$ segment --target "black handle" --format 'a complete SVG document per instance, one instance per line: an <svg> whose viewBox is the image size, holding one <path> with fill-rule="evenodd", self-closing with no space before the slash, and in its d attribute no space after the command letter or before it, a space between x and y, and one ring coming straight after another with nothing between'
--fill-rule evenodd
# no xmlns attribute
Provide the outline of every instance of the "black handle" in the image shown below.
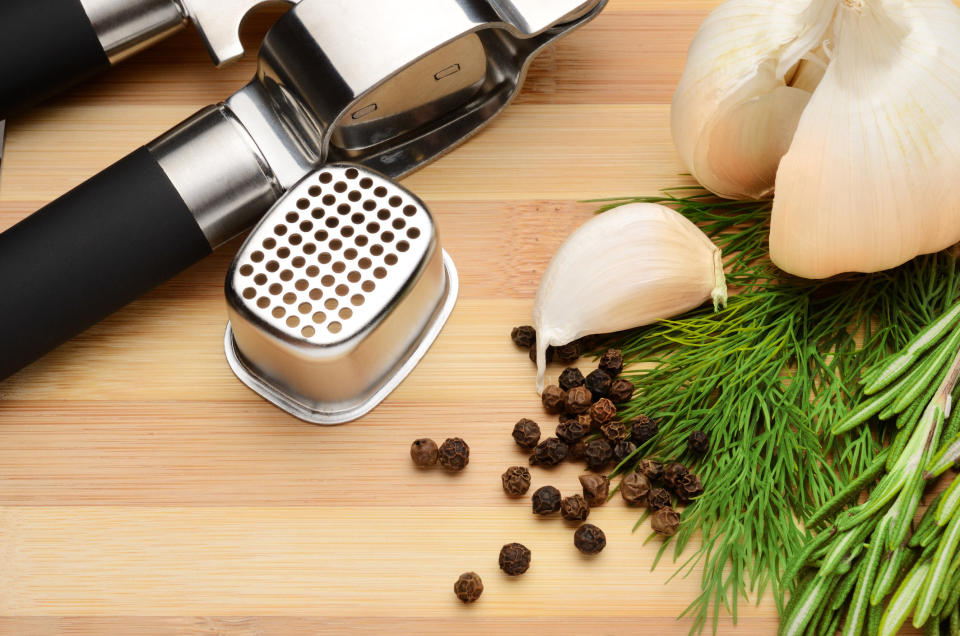
<svg viewBox="0 0 960 636"><path fill-rule="evenodd" d="M211 249L196 220L150 151L143 147L0 235L0 381L210 253Z"/></svg>
<svg viewBox="0 0 960 636"><path fill-rule="evenodd" d="M73 85L92 75L109 67L109 61L84 9L79 0L1 0L0 5L0 120Z"/></svg>

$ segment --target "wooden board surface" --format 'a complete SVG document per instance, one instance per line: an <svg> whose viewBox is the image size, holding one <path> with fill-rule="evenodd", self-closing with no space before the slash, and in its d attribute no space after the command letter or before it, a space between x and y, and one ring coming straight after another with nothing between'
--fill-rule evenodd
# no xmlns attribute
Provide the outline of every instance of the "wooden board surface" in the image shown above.
<svg viewBox="0 0 960 636"><path fill-rule="evenodd" d="M0 385L0 634L359 634L538 633L563 634L686 633L690 622L673 620L698 592L699 574L664 585L674 566L649 571L658 543L643 544L646 532L630 533L638 513L614 501L590 515L608 534L609 547L596 558L581 557L572 546L572 528L558 519L533 519L527 500L505 500L498 477L508 465L525 462L508 435L513 422L525 415L545 419L533 389L533 368L506 338L512 325L528 322L538 277L556 246L595 208L581 199L646 193L687 182L673 149L668 126L669 101L694 29L716 2L712 0L612 0L604 15L538 59L519 100L501 119L467 145L404 181L431 205L445 246L458 264L462 285L459 303L439 341L409 379L372 414L345 427L317 428L293 419L261 400L233 378L222 353L224 275L238 241ZM0 186L0 230L7 227L206 104L223 99L253 74L253 56L227 69L214 71L194 32L185 32L59 100L11 121ZM409 442L419 436L462 436L472 447L470 467L459 475L415 471L407 455ZM521 578L509 579L496 568L499 546L518 540L533 550L533 568ZM775 632L776 609L767 601L741 607L740 631L751 635ZM480 572L487 589L480 603L465 608L452 597L451 584L466 569ZM534 487L550 483L569 493L577 489L575 466L534 473ZM249 22L246 37L253 44L277 13L265 12ZM734 631L726 618L719 631Z"/></svg>

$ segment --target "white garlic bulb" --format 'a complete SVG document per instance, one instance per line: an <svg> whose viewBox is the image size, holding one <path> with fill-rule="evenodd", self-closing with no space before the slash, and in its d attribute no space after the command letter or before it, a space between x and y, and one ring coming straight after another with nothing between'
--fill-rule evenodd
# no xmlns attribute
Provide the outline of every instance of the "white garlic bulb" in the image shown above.
<svg viewBox="0 0 960 636"><path fill-rule="evenodd" d="M679 152L696 179L716 193L733 198L760 198L775 191L770 241L771 259L785 271L809 278L823 278L845 272L872 272L894 267L920 254L938 251L960 240L960 10L948 0L729 0L711 14L696 36L673 106L672 127Z"/></svg>
<svg viewBox="0 0 960 636"><path fill-rule="evenodd" d="M694 308L712 298L715 306L726 304L727 291L720 251L698 227L679 213L663 205L636 202L597 215L573 232L555 254L542 277L535 300L533 319L536 330L537 392L543 392L547 347L563 345L586 335L613 332L649 324Z"/></svg>

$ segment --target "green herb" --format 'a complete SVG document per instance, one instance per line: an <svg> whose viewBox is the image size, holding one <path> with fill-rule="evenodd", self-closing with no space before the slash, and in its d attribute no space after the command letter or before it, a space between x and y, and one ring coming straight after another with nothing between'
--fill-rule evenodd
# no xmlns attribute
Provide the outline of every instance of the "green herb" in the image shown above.
<svg viewBox="0 0 960 636"><path fill-rule="evenodd" d="M960 303L914 337L908 346L865 374L866 393L873 393L831 429L842 436L861 422L865 406L880 400L903 405L895 427L887 426L879 432L896 435L893 442L875 461L870 474L880 479L866 501L842 511L836 496L811 518L830 521L828 526L802 548L787 573L795 595L808 600L808 607L793 606L783 614L782 632L788 634L804 627L807 611L821 611L826 604L809 582L834 575L841 558L864 574L845 594L851 596L843 630L844 635L860 635L867 604L884 608L877 627L879 634L895 634L911 615L914 628L926 627L927 633L938 633L940 623L950 620L955 605L949 604L960 561L960 479L956 479L932 501L917 526L910 531L923 494L940 472L944 457L950 457L955 440L949 436L955 418L950 413L960 377ZM883 474L876 473L876 466L885 457ZM878 565L883 551L888 551L883 568ZM827 556L819 561L814 558L825 549ZM828 607L837 607L835 597Z"/></svg>
<svg viewBox="0 0 960 636"><path fill-rule="evenodd" d="M736 620L739 601L752 595L758 600L769 587L781 609L785 594L779 582L791 554L798 552L806 536L794 520L808 517L837 491L873 466L882 444L863 426L832 437L828 431L861 399L860 370L878 365L891 351L903 348L922 327L932 322L956 300L956 262L948 253L921 257L889 272L820 281L800 280L778 271L767 258L770 202L719 201L700 189L670 190L664 196L605 201L605 210L633 201L669 204L700 226L723 251L729 284L734 293L726 308L716 313L710 307L613 337L628 363L643 363L643 370L626 373L639 389L621 414L625 422L643 413L661 421L660 433L619 464L621 472L642 457L691 460L686 444L691 431L701 430L711 439L711 452L697 468L708 491L685 510L679 532L673 538L675 560L698 534L702 543L676 573L685 576L702 566L701 594L683 613L694 618L692 632L700 632L712 615L714 631L723 608ZM828 593L829 585L821 580L810 583L821 596ZM657 558L658 562L670 545L666 541Z"/></svg>

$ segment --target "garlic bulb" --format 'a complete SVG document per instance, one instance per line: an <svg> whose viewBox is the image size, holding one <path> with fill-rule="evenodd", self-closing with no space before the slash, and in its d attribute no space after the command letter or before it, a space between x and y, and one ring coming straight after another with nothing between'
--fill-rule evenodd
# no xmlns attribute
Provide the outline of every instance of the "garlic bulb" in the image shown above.
<svg viewBox="0 0 960 636"><path fill-rule="evenodd" d="M555 254L542 277L535 301L533 317L537 335L537 392L543 391L547 347L563 345L590 334L613 332L648 324L693 309L712 297L715 307L726 304L727 291L720 251L696 225L674 210L658 204L638 203L622 206L596 216L573 232Z"/></svg>
<svg viewBox="0 0 960 636"><path fill-rule="evenodd" d="M775 190L770 241L771 259L785 271L809 278L822 278L849 271L872 272L894 267L920 254L938 251L960 240L960 10L948 0L729 0L711 14L696 36L673 106L672 127L680 154L696 178L715 193L734 198L760 198Z"/></svg>

